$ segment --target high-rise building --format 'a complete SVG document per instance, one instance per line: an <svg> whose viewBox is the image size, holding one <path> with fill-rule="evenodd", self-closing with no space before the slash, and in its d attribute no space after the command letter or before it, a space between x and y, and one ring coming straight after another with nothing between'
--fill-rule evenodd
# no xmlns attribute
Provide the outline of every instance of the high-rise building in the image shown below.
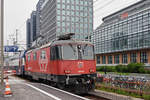
<svg viewBox="0 0 150 100"><path fill-rule="evenodd" d="M75 33L74 39L85 40L89 40L92 32L93 30L93 0L45 0L41 8L41 35L45 38L43 38L42 42L45 43L52 41L52 40L57 38L57 36L68 33Z"/></svg>
<svg viewBox="0 0 150 100"><path fill-rule="evenodd" d="M27 49L30 49L32 45L32 44L36 39L36 11L33 11L31 14L31 15L30 19L27 20L26 25L26 39L27 41L26 40L27 44Z"/></svg>
<svg viewBox="0 0 150 100"><path fill-rule="evenodd" d="M43 3L45 0L39 0L36 6L36 37L40 36L41 23L40 19L41 21L41 7Z"/></svg>
<svg viewBox="0 0 150 100"><path fill-rule="evenodd" d="M31 37L31 42L35 41L36 39L36 11L33 11L31 14L31 19L30 17L31 21L31 36L30 39Z"/></svg>
<svg viewBox="0 0 150 100"><path fill-rule="evenodd" d="M31 46L31 20L29 18L26 23L26 47L28 50Z"/></svg>
<svg viewBox="0 0 150 100"><path fill-rule="evenodd" d="M103 23L93 32L92 36L92 40L95 46L95 50L97 62L97 66L103 65L122 64L134 63L138 62L140 63L144 63L148 66L150 66L150 1L148 0L142 0L132 5L112 14L104 18L103 19Z"/></svg>

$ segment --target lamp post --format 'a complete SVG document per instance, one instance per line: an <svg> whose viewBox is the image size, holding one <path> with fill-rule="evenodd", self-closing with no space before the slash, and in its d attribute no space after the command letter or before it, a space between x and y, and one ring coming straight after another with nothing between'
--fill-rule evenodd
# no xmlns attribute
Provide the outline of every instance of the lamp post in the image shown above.
<svg viewBox="0 0 150 100"><path fill-rule="evenodd" d="M3 85L4 82L3 77L4 79L4 74L3 70L4 66L4 57L3 44L3 39L4 25L3 27L4 23L4 0L0 0L0 38L1 42L0 40L1 44L0 42L1 46L0 49L1 47L0 51L1 49L1 60L0 58L1 62L1 84Z"/></svg>

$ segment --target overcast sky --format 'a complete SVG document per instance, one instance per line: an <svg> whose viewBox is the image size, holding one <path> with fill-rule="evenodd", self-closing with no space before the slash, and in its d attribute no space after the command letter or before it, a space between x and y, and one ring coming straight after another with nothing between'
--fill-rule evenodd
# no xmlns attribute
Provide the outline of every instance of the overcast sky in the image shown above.
<svg viewBox="0 0 150 100"><path fill-rule="evenodd" d="M11 41L10 37L15 34L15 30L18 29L19 29L19 33L18 37L19 39L19 43L24 44L26 44L26 21L28 17L29 19L31 11L34 10L35 10L38 0L4 0L5 2L5 13L4 18L5 18L4 22L5 24L4 28L5 40L5 46L9 40L9 44L12 44L12 39ZM94 0L94 29L99 25L102 23L102 18L121 9L130 5L136 2L141 1L139 0Z"/></svg>

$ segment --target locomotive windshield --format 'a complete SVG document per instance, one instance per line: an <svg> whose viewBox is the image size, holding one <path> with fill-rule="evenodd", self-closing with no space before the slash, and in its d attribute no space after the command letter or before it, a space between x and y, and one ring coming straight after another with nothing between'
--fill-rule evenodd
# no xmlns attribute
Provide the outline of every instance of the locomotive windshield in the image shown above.
<svg viewBox="0 0 150 100"><path fill-rule="evenodd" d="M78 45L74 45L71 44L67 45L63 45L62 48L63 46L62 50L63 48L62 53L63 51L62 55L63 53L63 59L66 60L78 60L76 59L85 60L93 60L94 58L93 50L93 46L85 44Z"/></svg>
<svg viewBox="0 0 150 100"><path fill-rule="evenodd" d="M77 45L78 51L78 56L79 58L78 59L90 60L94 59L93 50L93 46L87 45L88 44L84 45Z"/></svg>
<svg viewBox="0 0 150 100"><path fill-rule="evenodd" d="M78 59L77 50L76 45L72 45L70 44L68 45L64 45L63 47L63 51L62 49L63 53L63 59L66 60L74 60Z"/></svg>

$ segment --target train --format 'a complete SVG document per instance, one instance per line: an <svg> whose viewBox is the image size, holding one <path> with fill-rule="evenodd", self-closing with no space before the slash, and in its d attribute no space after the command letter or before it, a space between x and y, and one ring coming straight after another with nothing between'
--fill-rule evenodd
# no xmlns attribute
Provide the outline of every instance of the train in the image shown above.
<svg viewBox="0 0 150 100"><path fill-rule="evenodd" d="M24 51L21 51L10 57L8 57L10 58L5 61L6 64L4 66L4 71L15 71L16 75L21 76L26 75L24 73L25 69L24 71L25 65L25 56L26 50L22 50Z"/></svg>
<svg viewBox="0 0 150 100"><path fill-rule="evenodd" d="M58 39L40 47L36 48L34 48L25 52L24 53L20 58L19 56L19 66L17 72L19 72L18 76L19 75L20 75L36 80L45 81L49 84L55 86L56 86L61 89L68 88L72 90L76 93L82 94L83 93L89 93L87 92L92 91L95 89L96 69L96 64L94 56L94 47L92 43L85 41L79 41L62 37Z"/></svg>

